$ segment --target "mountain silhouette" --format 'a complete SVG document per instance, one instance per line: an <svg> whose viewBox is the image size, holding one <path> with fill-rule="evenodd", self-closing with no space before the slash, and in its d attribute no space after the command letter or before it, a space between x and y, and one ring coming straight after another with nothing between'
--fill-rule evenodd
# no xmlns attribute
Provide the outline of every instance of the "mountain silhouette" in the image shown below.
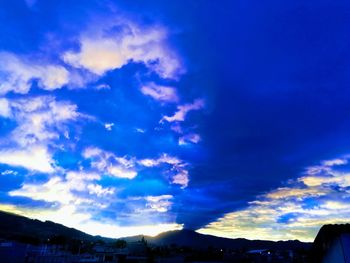
<svg viewBox="0 0 350 263"><path fill-rule="evenodd" d="M0 211L0 238L4 239L15 240L20 241L24 243L40 243L45 242L49 239L55 237L61 237L67 239L74 239L81 240L90 241L105 240L103 241L114 240L98 236L93 236L85 233L76 229L67 227L63 225L49 221L44 222L39 220L29 218L6 212Z"/></svg>
<svg viewBox="0 0 350 263"><path fill-rule="evenodd" d="M209 247L227 249L225 248L236 249L276 249L280 250L297 249L309 249L312 243L307 243L296 240L285 241L281 241L251 240L246 239L242 238L233 239L201 234L189 229L180 230L164 232L154 237L138 235L139 236L126 237L122 239L128 242L134 242L142 239L143 238L150 244L160 246L168 246L173 245L190 247L197 248L207 248Z"/></svg>
<svg viewBox="0 0 350 263"><path fill-rule="evenodd" d="M297 240L289 241L278 241L250 240L242 238L234 239L225 238L201 234L189 229L180 230L164 232L154 237L140 235L122 238L119 238L129 242L135 242L144 239L149 245L162 246L169 246L173 245L190 247L195 248L206 248L211 247L215 248L246 249L279 249L283 250L290 249L309 249L312 243L305 243ZM24 243L40 243L45 242L49 239L55 237L63 237L67 239L74 239L88 241L97 241L112 242L118 239L107 238L99 236L93 236L73 228L66 227L66 226L49 221L42 221L21 216L10 213L0 211L0 238L20 241Z"/></svg>

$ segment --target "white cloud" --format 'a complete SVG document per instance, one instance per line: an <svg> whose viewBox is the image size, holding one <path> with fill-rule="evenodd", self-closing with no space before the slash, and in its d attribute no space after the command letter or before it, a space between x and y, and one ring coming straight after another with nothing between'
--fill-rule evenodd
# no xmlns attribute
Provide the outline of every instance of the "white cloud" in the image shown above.
<svg viewBox="0 0 350 263"><path fill-rule="evenodd" d="M101 172L106 173L113 176L121 178L132 179L137 176L137 172L135 168L135 165L133 160L126 157L118 157L110 152L104 151L96 147L90 147L85 149L83 153L83 157L87 159L91 159L91 167Z"/></svg>
<svg viewBox="0 0 350 263"><path fill-rule="evenodd" d="M137 176L137 172L134 170L129 169L131 168L126 168L122 166L111 165L107 167L107 172L111 175L115 176L116 177L122 178L131 179L135 178Z"/></svg>
<svg viewBox="0 0 350 263"><path fill-rule="evenodd" d="M151 167L156 166L160 164L165 163L173 165L185 165L182 160L174 156L169 155L164 153L159 158L155 159L143 159L139 161L139 163L147 167Z"/></svg>
<svg viewBox="0 0 350 263"><path fill-rule="evenodd" d="M82 204L97 205L103 201L100 197L111 195L115 192L115 188L103 187L95 183L95 181L100 179L99 174L80 171L69 171L64 178L57 176L51 177L46 183L32 184L24 183L20 189L14 190L9 192L9 196L22 196L30 198L34 200L42 200L48 202L56 202L62 205L73 205L77 207ZM85 193L86 197L83 197Z"/></svg>
<svg viewBox="0 0 350 263"><path fill-rule="evenodd" d="M348 163L348 160L344 159L345 158L341 159L337 158L339 159L327 160L322 162L323 165L326 166L334 166L343 165Z"/></svg>
<svg viewBox="0 0 350 263"><path fill-rule="evenodd" d="M11 111L10 107L9 102L6 98L0 98L0 116L7 118L11 116Z"/></svg>
<svg viewBox="0 0 350 263"><path fill-rule="evenodd" d="M85 149L82 154L84 158L91 158L95 156L97 156L103 153L104 152L100 149L96 147L89 147Z"/></svg>
<svg viewBox="0 0 350 263"><path fill-rule="evenodd" d="M163 103L174 103L179 101L179 97L178 97L176 89L173 87L158 85L153 82L151 82L144 85L141 88L141 92L145 95L152 97L154 99Z"/></svg>
<svg viewBox="0 0 350 263"><path fill-rule="evenodd" d="M7 52L0 52L0 74L1 72L0 94L5 94L12 91L12 92L24 94L28 93L34 80L37 81L40 88L47 90L51 90L58 89L69 83L69 72L64 67L57 65L52 65L32 59L33 60L26 59Z"/></svg>
<svg viewBox="0 0 350 263"><path fill-rule="evenodd" d="M203 108L205 104L203 99L197 99L193 102L194 103L181 105L177 107L177 111L171 116L164 116L161 121L161 122L166 121L168 122L183 121L185 120L187 114L191 111L195 110L199 110Z"/></svg>
<svg viewBox="0 0 350 263"><path fill-rule="evenodd" d="M131 62L142 63L162 77L165 78L177 78L183 69L177 54L169 48L166 42L167 36L165 30L159 27L152 27L145 29L133 24L128 20L111 23L107 22L100 28L86 32L80 38L80 51L69 51L63 54L62 58L67 63L77 68L84 68L98 75L102 75L110 70L118 69ZM122 28L117 33L112 29L116 27ZM105 33L109 31L108 35Z"/></svg>
<svg viewBox="0 0 350 263"><path fill-rule="evenodd" d="M179 140L179 145L185 145L189 143L191 143L196 144L200 142L201 138L199 134L191 133L180 137Z"/></svg>
<svg viewBox="0 0 350 263"><path fill-rule="evenodd" d="M172 183L175 184L181 185L183 189L184 188L187 187L189 182L189 174L187 170L183 169L180 169L177 174L172 177Z"/></svg>
<svg viewBox="0 0 350 263"><path fill-rule="evenodd" d="M33 83L37 83L38 87L42 89L51 91L66 86L70 88L81 88L86 86L86 84L95 82L108 71L118 69L130 63L142 63L151 71L166 79L178 79L185 71L184 67L177 53L170 46L168 42L168 35L165 29L159 26L150 26L146 28L140 26L126 19L119 17L117 21L106 18L102 24L92 22L90 27L78 37L79 50L74 50L58 51L61 59L61 63L51 63L44 59L45 54L36 54L18 55L13 53L0 51L0 58L1 62L0 69L0 96L10 92L26 94L30 91ZM172 94L164 94L172 90L168 87L164 87L163 93L157 94L166 99ZM94 89L110 89L110 85L105 84L94 85ZM175 93L171 100L176 100Z"/></svg>
<svg viewBox="0 0 350 263"><path fill-rule="evenodd" d="M115 191L115 189L111 188L105 188L100 185L96 184L89 184L87 187L89 191L89 194L94 194L98 196L98 197L113 194Z"/></svg>
<svg viewBox="0 0 350 263"><path fill-rule="evenodd" d="M158 159L143 159L139 161L140 164L146 167L152 167L157 166L160 162L159 163Z"/></svg>
<svg viewBox="0 0 350 263"><path fill-rule="evenodd" d="M0 163L6 164L12 166L18 166L23 167L29 170L42 172L45 173L52 173L54 170L54 162L50 154L45 147L39 146L33 146L26 149L12 149L0 150Z"/></svg>
<svg viewBox="0 0 350 263"><path fill-rule="evenodd" d="M350 185L350 174L337 169L338 166L348 165L348 156L342 159L328 160L324 161L318 166L308 167L304 175L296 180L288 181L288 186L276 189L258 197L256 201L251 202L247 208L229 213L204 227L197 232L233 238L267 239L280 240L297 239L305 241L312 241L320 228L323 224L347 223L350 216L350 192L347 190Z"/></svg>
<svg viewBox="0 0 350 263"><path fill-rule="evenodd" d="M17 175L18 173L18 172L11 170L6 170L2 172L1 171L1 175Z"/></svg>
<svg viewBox="0 0 350 263"><path fill-rule="evenodd" d="M60 133L64 133L67 129L65 123L76 120L80 116L77 110L77 106L65 101L57 101L52 97L41 96L43 97L38 97L14 100L10 101L11 111L14 119L18 125L12 132L12 139L22 146L28 146L33 144L42 143L59 138Z"/></svg>
<svg viewBox="0 0 350 263"><path fill-rule="evenodd" d="M80 40L81 42L81 49L79 53L73 52L68 52L63 55L64 61L70 64L75 67L81 67L85 68L98 75L103 75L107 71L112 69L119 68L128 63L128 60L127 56L123 54L124 52L118 50L122 50L121 49L118 44L111 39L92 39L84 38Z"/></svg>
<svg viewBox="0 0 350 263"><path fill-rule="evenodd" d="M133 179L138 175L138 170L146 168L158 166L163 164L167 164L171 168L166 170L166 174L170 174L170 183L181 185L181 187L187 187L189 180L189 174L186 168L188 164L176 157L165 154L162 154L159 158L153 159L150 158L146 159L137 160L136 158L118 157L113 153L102 150L96 147L89 147L84 150L82 154L85 159L91 159L91 167L99 172L103 173L120 178Z"/></svg>
<svg viewBox="0 0 350 263"><path fill-rule="evenodd" d="M164 213L168 211L172 204L172 203L170 200L174 197L171 195L161 195L157 196L148 196L145 198L148 203L145 205L155 211L162 213Z"/></svg>
<svg viewBox="0 0 350 263"><path fill-rule="evenodd" d="M114 125L114 123L105 123L104 126L106 130L111 131Z"/></svg>
<svg viewBox="0 0 350 263"><path fill-rule="evenodd" d="M276 190L274 190L267 194L266 196L271 199L276 199L295 198L304 198L310 196L319 196L327 194L327 193L326 189L306 188L285 187L283 188L279 188Z"/></svg>
<svg viewBox="0 0 350 263"><path fill-rule="evenodd" d="M1 148L0 153L0 163L23 167L30 170L35 171L50 173L54 172L54 162L50 148L55 147L53 142L59 138L61 134L67 134L69 129L65 126L69 121L74 121L80 116L75 105L65 101L56 101L54 97L48 96L43 96L39 97L31 97L19 99L1 99L0 104L4 105L3 115L9 116L18 125L0 141Z"/></svg>
<svg viewBox="0 0 350 263"><path fill-rule="evenodd" d="M60 177L53 177L47 182L43 184L23 184L21 188L10 192L9 193L10 196L22 196L30 198L34 200L43 200L49 202L58 202L64 204L68 204L74 201L74 197L70 190L70 186L65 183Z"/></svg>
<svg viewBox="0 0 350 263"><path fill-rule="evenodd" d="M178 165L182 164L182 161L176 157L165 154L162 154L160 158L154 159L148 158L150 159L143 159L139 161L140 164L147 167L152 167L157 166L163 163L165 163L173 165Z"/></svg>
<svg viewBox="0 0 350 263"><path fill-rule="evenodd" d="M151 159L151 158L139 160L138 163L143 166L148 167L153 167L158 166L162 164L166 164L171 166L171 170L172 174L171 179L171 183L181 185L182 189L188 186L189 180L189 174L186 168L188 165L187 163L183 161L176 157L167 155L168 154L162 154L159 158L155 159Z"/></svg>

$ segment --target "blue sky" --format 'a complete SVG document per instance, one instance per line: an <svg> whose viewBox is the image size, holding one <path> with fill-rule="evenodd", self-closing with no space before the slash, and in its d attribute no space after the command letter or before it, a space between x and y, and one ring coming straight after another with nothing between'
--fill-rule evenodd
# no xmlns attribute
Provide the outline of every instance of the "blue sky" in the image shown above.
<svg viewBox="0 0 350 263"><path fill-rule="evenodd" d="M69 1L16 0L0 2L0 100L0 209L44 220L51 220L94 234L116 237L138 234L155 234L167 230L189 228L218 236L256 238L277 240L288 239L313 240L320 226L326 223L345 223L350 216L349 193L350 186L349 159L350 138L349 99L349 55L350 37L348 33L350 4L344 1L294 1L289 3L278 1L223 1L216 3L209 1Z"/></svg>

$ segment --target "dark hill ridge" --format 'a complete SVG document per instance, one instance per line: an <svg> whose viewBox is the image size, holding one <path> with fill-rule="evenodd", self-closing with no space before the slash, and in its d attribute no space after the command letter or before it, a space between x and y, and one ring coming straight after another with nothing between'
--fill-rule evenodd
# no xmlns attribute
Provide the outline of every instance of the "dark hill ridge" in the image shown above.
<svg viewBox="0 0 350 263"><path fill-rule="evenodd" d="M192 230L185 229L183 230L169 231L160 234L154 237L144 236L145 240L150 244L161 246L162 245L170 245L175 244L179 246L184 246L198 248L204 248L213 247L217 248L246 249L279 249L283 250L292 249L290 250L299 249L310 249L312 243L301 242L297 240L287 241L280 241L276 242L272 241L256 240L250 240L242 238L234 239L224 238L210 235L206 235L198 233ZM122 238L128 242L140 240L143 236L135 236L131 237Z"/></svg>
<svg viewBox="0 0 350 263"><path fill-rule="evenodd" d="M6 212L0 211L0 238L15 240L21 241L27 243L34 243L43 242L50 238L57 236L65 237L69 239L76 239L90 241L96 241L102 239L105 241L112 240L114 239L103 238L98 236L93 236L85 233L76 229L67 227L63 225L49 221L42 222L42 221L21 216Z"/></svg>
<svg viewBox="0 0 350 263"><path fill-rule="evenodd" d="M232 239L200 234L192 230L183 229L185 230L171 231L165 232L153 237L144 237L149 244L160 246L165 245L170 245L175 244L179 246L184 246L196 248L207 248L209 247L239 249L243 248L248 249L309 249L312 243L305 243L298 241L279 241L279 242L255 240L240 239ZM0 211L0 238L14 240L18 240L24 242L44 242L49 238L56 236L63 236L70 239L76 239L90 241L95 241L102 240L106 242L112 242L117 239L105 238L98 236L93 236L73 228L69 228L63 225L48 221L43 222L39 220L30 219L25 217ZM138 236L121 238L128 242L139 241L144 236Z"/></svg>

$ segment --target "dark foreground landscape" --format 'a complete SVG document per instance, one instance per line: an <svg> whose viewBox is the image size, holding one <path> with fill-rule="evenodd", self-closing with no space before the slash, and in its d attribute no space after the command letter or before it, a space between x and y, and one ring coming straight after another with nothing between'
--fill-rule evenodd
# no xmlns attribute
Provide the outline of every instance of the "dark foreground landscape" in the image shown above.
<svg viewBox="0 0 350 263"><path fill-rule="evenodd" d="M280 242L240 239L230 239L200 234L190 230L184 230L165 232L155 237L141 236L128 237L120 239L114 239L89 235L78 230L48 221L44 222L0 211L0 254L1 262L17 263L22 262L60 263L77 262L155 262L163 263L188 262L309 262L308 258L313 244L296 241L278 241Z"/></svg>

